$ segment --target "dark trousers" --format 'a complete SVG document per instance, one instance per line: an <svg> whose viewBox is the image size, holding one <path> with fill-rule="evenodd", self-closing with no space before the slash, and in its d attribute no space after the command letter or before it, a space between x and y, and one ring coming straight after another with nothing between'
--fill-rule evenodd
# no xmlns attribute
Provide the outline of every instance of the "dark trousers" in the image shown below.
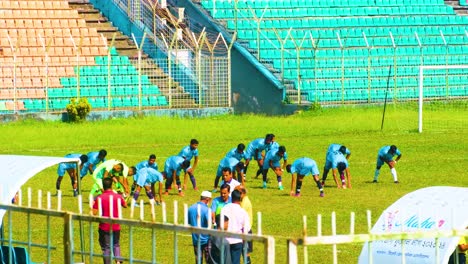
<svg viewBox="0 0 468 264"><path fill-rule="evenodd" d="M242 243L230 244L230 251L232 264L240 264L240 261L243 248L243 243L241 242Z"/></svg>
<svg viewBox="0 0 468 264"><path fill-rule="evenodd" d="M104 264L111 264L111 234L110 232L99 229L99 241L103 254L103 258ZM114 258L118 260L121 256L120 247L120 230L116 231L112 231L112 245Z"/></svg>
<svg viewBox="0 0 468 264"><path fill-rule="evenodd" d="M196 264L200 264L203 263L203 259L205 259L205 262L208 263L210 247L209 248L209 243L204 244L200 245L201 254L200 258L200 262L198 262L199 257L198 252L198 246L196 245L192 246L194 247L195 261Z"/></svg>

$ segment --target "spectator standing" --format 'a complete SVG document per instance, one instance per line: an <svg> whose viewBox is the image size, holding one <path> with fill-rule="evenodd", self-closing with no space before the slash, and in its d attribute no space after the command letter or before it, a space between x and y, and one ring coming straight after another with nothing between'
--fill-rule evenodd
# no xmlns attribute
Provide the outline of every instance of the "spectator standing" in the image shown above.
<svg viewBox="0 0 468 264"><path fill-rule="evenodd" d="M232 203L225 205L221 210L221 215L226 215L229 219L228 229L227 231L231 232L242 233L246 234L251 228L250 220L248 215L246 211L240 206L241 199L241 195L239 190L234 190L231 195ZM230 246L231 260L233 264L240 264L240 260L243 248L243 243L242 239L238 238L227 237Z"/></svg>
<svg viewBox="0 0 468 264"><path fill-rule="evenodd" d="M208 191L203 191L201 194L200 201L194 204L188 208L188 221L189 225L196 227L204 228L208 228L210 224L210 221L212 221L208 206L211 200L212 194ZM198 234L192 233L192 242L194 249L195 259L195 263L203 263L203 258L208 263L210 249L209 244L209 240L210 236L206 234Z"/></svg>
<svg viewBox="0 0 468 264"><path fill-rule="evenodd" d="M100 210L102 213L101 217L114 218L119 218L119 206L126 207L128 206L122 196L116 193L112 189L113 180L110 178L104 178L102 181L104 191L101 195L97 196L93 206L93 214L97 216ZM104 264L110 264L113 257L116 261L116 264L121 264L120 239L120 224L112 224L103 222L99 224L99 241L102 251ZM113 244L111 246L111 240Z"/></svg>

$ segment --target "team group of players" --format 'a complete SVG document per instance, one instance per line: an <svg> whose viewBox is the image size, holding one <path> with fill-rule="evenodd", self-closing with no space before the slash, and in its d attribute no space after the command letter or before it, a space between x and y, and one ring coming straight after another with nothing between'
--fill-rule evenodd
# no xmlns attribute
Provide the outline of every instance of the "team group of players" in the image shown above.
<svg viewBox="0 0 468 264"><path fill-rule="evenodd" d="M270 168L275 174L279 190L283 190L282 176L285 170L292 175L290 196L300 197L302 184L305 176L312 175L322 198L324 194L323 188L329 172L331 169L335 183L338 188L351 188L351 176L348 162L351 152L346 146L339 144L331 144L327 150L325 164L321 180L317 163L313 159L306 157L298 158L292 164L288 164L288 157L285 146L280 146L275 140L274 134L268 134L263 138L258 138L252 141L246 146L242 143L227 152L225 156L219 163L213 186L213 192L217 191L221 179L225 173L232 174L232 178L245 186L246 175L252 159L256 161L258 168L255 175L255 179L262 175L262 186L265 190L269 181L267 175ZM149 159L140 162L134 166L130 167L120 160L112 159L106 160L107 151L103 149L99 151L85 154L69 154L64 157L80 159L79 171L81 179L90 172L95 182L90 193L94 196L103 191L102 178L113 177L117 191L135 202L138 198L141 190L145 189L151 203L158 203L163 201L163 188L166 195L171 190L174 182L180 196L184 196L184 192L189 178L194 189L198 190L194 172L198 164L198 140L192 139L189 145L184 147L177 155L171 156L165 161L164 170L160 173L156 160L156 155L150 154ZM388 164L395 183L399 183L395 167L396 162L401 158L401 151L394 145L382 147L378 153L376 168L373 182L377 182L382 165ZM78 195L78 177L75 163L61 163L58 167L58 176L55 189L59 190L65 171L69 174L73 188L74 196ZM157 182L159 186L159 200L155 200L156 191L155 186ZM180 177L181 171L184 171L183 186ZM134 184L129 184L128 179L131 175ZM190 165L193 158L193 166Z"/></svg>

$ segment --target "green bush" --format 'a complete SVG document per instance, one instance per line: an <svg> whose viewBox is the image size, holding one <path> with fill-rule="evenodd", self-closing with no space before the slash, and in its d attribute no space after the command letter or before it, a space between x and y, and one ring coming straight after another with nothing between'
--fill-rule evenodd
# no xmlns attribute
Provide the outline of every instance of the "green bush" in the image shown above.
<svg viewBox="0 0 468 264"><path fill-rule="evenodd" d="M87 99L83 97L78 100L75 98L70 99L70 103L66 106L66 110L68 114L68 120L71 122L77 122L84 121L91 110L91 106Z"/></svg>

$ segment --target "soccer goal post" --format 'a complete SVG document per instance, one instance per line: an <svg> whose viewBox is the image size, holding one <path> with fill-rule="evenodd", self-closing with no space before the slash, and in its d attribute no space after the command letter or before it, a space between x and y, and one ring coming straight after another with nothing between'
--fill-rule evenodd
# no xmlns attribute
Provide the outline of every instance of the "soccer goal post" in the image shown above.
<svg viewBox="0 0 468 264"><path fill-rule="evenodd" d="M468 83L465 81L468 80L468 65L427 65L419 67L419 71L418 84L419 88L418 103L418 129L419 133L422 133L423 127L423 108L425 97L427 102L431 100L452 99L467 101L468 99ZM430 78L428 72L431 70L432 74ZM425 88L429 85L434 88Z"/></svg>

